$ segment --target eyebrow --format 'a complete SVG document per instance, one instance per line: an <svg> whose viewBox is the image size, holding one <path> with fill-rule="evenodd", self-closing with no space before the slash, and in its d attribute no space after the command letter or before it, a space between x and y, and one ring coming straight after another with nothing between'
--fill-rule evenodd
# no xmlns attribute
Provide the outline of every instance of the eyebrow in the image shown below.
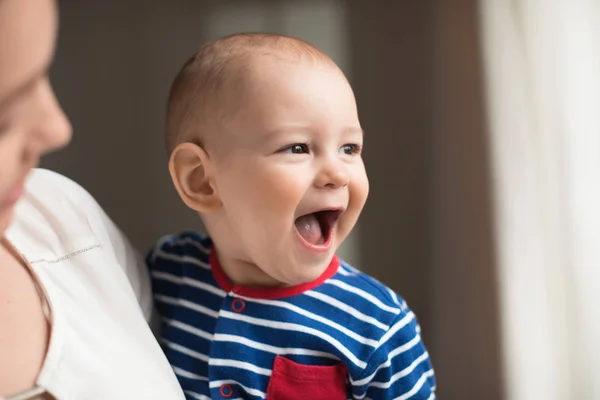
<svg viewBox="0 0 600 400"><path fill-rule="evenodd" d="M291 126L289 127L285 127L268 131L268 135L289 131L299 131L310 132L313 130L307 126ZM365 132L361 127L346 127L342 129L342 133L359 133L364 136Z"/></svg>
<svg viewBox="0 0 600 400"><path fill-rule="evenodd" d="M352 127L344 129L344 132L350 133L354 133L355 132L359 133L364 136L365 135L365 131L362 128L358 127Z"/></svg>
<svg viewBox="0 0 600 400"><path fill-rule="evenodd" d="M35 74L22 84L16 88L12 89L12 91L7 95L0 99L0 110L7 106L9 104L17 99L22 96L29 91L38 80L43 73L44 73L45 69Z"/></svg>

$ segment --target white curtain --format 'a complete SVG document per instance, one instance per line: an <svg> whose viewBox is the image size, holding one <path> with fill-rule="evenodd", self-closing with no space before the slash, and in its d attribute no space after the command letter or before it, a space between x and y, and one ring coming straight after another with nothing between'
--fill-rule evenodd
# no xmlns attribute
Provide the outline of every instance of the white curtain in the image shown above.
<svg viewBox="0 0 600 400"><path fill-rule="evenodd" d="M495 220L506 392L509 400L544 400L600 399L600 0L480 0L482 47L492 162Z"/></svg>

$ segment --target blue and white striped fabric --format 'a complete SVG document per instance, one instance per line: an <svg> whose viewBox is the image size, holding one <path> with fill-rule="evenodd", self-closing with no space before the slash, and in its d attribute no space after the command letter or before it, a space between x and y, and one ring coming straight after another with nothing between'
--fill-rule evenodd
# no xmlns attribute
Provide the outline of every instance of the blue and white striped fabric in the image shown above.
<svg viewBox="0 0 600 400"><path fill-rule="evenodd" d="M185 233L164 238L148 255L147 260L151 273L155 302L163 321L162 342L167 355L188 399L263 399L278 400L273 387L290 389L285 399L293 400L296 390L312 393L314 385L314 399L336 400L324 383L315 384L314 377L332 376L329 371L342 366L346 375L342 382L343 398L360 399L435 399L435 378L428 354L421 340L419 327L414 314L396 294L379 282L335 258L323 276L315 282L284 289L253 289L232 285L220 269L209 238L195 233ZM274 374L274 362L283 357L287 364L286 374Z"/></svg>

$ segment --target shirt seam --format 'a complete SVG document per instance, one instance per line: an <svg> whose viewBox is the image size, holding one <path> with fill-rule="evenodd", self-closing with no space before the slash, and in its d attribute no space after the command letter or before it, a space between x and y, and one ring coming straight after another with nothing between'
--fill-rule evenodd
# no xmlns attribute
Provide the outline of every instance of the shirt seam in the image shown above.
<svg viewBox="0 0 600 400"><path fill-rule="evenodd" d="M383 347L385 343L380 343L377 347L372 350L368 356L365 362L366 366L359 375L355 378L352 379L356 381L363 379L371 373L370 368L373 359L377 353ZM381 342L381 340L394 325L395 324L400 321L405 317L406 317L407 313L401 311L401 313L394 318L392 320L391 324L389 325L389 329L384 332L379 339L379 342Z"/></svg>
<svg viewBox="0 0 600 400"><path fill-rule="evenodd" d="M81 254L92 250L101 247L100 244L94 244L81 249L80 249L74 251L68 252L56 258L40 258L32 260L28 260L30 264L42 263L46 263L50 264L57 263L76 256Z"/></svg>

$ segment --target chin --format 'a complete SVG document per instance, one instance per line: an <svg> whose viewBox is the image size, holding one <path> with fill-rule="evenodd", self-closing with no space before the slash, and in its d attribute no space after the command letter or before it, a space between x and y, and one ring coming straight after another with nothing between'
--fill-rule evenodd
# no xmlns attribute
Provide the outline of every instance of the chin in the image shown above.
<svg viewBox="0 0 600 400"><path fill-rule="evenodd" d="M12 208L8 210L4 210L0 211L0 238L4 236L5 232L8 228L12 220L13 216L13 210Z"/></svg>

